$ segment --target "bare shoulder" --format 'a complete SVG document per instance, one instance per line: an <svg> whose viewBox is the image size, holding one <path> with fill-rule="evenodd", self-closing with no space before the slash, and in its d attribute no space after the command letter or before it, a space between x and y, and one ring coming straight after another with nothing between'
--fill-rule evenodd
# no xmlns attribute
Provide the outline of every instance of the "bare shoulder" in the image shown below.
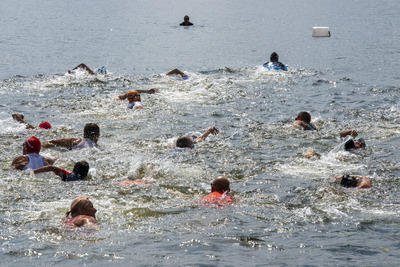
<svg viewBox="0 0 400 267"><path fill-rule="evenodd" d="M20 170L27 164L28 164L29 160L27 156L25 155L21 155L23 156L18 156L15 158L14 159L11 165L12 168Z"/></svg>

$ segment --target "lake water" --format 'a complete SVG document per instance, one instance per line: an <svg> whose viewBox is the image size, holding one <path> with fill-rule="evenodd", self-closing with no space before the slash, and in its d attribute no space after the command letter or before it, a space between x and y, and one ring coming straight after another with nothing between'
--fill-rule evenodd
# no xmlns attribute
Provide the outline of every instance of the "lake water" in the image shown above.
<svg viewBox="0 0 400 267"><path fill-rule="evenodd" d="M0 142L1 250L2 266L26 265L112 265L291 266L397 266L400 261L399 203L400 150L400 62L399 1L159 1L25 1L5 0L0 10L1 48L0 77ZM62 155L55 165L71 171L76 161L86 159L90 165L89 181L64 183L51 173L35 175L10 169L11 160L22 153L21 144L32 134L43 140L65 137L81 137L83 126L89 122L98 123L101 129L99 148L74 151L59 149L42 149L41 154L51 157ZM97 210L98 230L65 230L61 221L72 200L79 195L89 196ZM199 199L210 191L210 183L216 175L224 175L231 180L231 192L240 201L230 207L218 209L199 206ZM173 152L167 147L177 136L200 133L213 124L221 131L198 145L193 151ZM112 97L134 89L159 88L155 95L142 94L143 111L125 110L127 101L113 101ZM347 173L371 177L373 188L361 190L342 189L331 177ZM353 154L342 151L339 131L354 128L367 144L366 150ZM290 126L297 113L304 110L309 111L320 132L294 131ZM153 173L155 182L149 185L124 187L116 183L131 177L140 177L148 167ZM42 120L48 120L54 127L50 130L28 130L10 117L15 112L24 114L26 120L36 125ZM267 71L261 65L274 50L290 70L286 72ZM70 75L65 72L82 62L93 68L105 65L109 74L93 76L80 72ZM331 38L312 38L313 26L330 26ZM186 81L163 75L174 67L188 72L190 78ZM311 146L321 153L321 159L304 159L301 154ZM187 13L195 26L187 29L177 26Z"/></svg>

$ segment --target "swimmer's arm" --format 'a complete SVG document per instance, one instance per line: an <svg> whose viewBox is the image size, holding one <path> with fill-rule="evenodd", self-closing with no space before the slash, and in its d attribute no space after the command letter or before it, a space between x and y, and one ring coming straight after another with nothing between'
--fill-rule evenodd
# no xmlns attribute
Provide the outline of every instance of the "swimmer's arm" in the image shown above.
<svg viewBox="0 0 400 267"><path fill-rule="evenodd" d="M117 96L113 97L113 100L123 100L127 98L127 93Z"/></svg>
<svg viewBox="0 0 400 267"><path fill-rule="evenodd" d="M345 130L341 132L340 131L340 136L343 138L349 135L350 135L354 138L358 135L357 131L352 129L347 129L349 130Z"/></svg>
<svg viewBox="0 0 400 267"><path fill-rule="evenodd" d="M84 226L91 227L95 227L96 221L94 217L83 215L81 215L73 221L74 225L78 227Z"/></svg>
<svg viewBox="0 0 400 267"><path fill-rule="evenodd" d="M297 120L295 120L292 125L293 129L294 128L300 129L299 128L303 129L307 126L306 125L303 121Z"/></svg>
<svg viewBox="0 0 400 267"><path fill-rule="evenodd" d="M80 143L83 140L80 138L62 138L60 139L55 139L41 142L41 146L44 148L59 147L71 148L73 146Z"/></svg>
<svg viewBox="0 0 400 267"><path fill-rule="evenodd" d="M27 129L35 129L35 127L31 124L25 121L24 118L23 114L13 113L12 115L13 119L21 123L25 124Z"/></svg>
<svg viewBox="0 0 400 267"><path fill-rule="evenodd" d="M33 170L34 173L36 174L46 172L54 172L56 174L60 173L62 170L61 168L51 165L47 165L49 166L46 166L39 168Z"/></svg>
<svg viewBox="0 0 400 267"><path fill-rule="evenodd" d="M219 133L219 131L216 127L212 126L211 126L209 127L208 127L204 133L198 137L197 136L196 142L200 142L204 140L205 138L211 134L215 135Z"/></svg>
<svg viewBox="0 0 400 267"><path fill-rule="evenodd" d="M137 89L135 90L139 93L145 93L152 94L158 92L158 89L156 88L152 88L150 89Z"/></svg>
<svg viewBox="0 0 400 267"><path fill-rule="evenodd" d="M54 158L51 158L43 157L43 159L45 166L52 165L61 157L61 155Z"/></svg>
<svg viewBox="0 0 400 267"><path fill-rule="evenodd" d="M89 74L94 75L95 73L94 71L89 68L86 64L82 63L76 66L76 67L72 69L72 71L78 69L78 68L82 68L86 70ZM71 71L67 71L70 73L71 73Z"/></svg>
<svg viewBox="0 0 400 267"><path fill-rule="evenodd" d="M15 158L14 159L11 165L11 167L18 170L22 170L27 163L28 165L29 160L27 156L26 155L22 155Z"/></svg>
<svg viewBox="0 0 400 267"><path fill-rule="evenodd" d="M356 175L354 175L352 176L361 178L361 182L360 183L356 188L356 189L369 188L373 185L371 185L371 181L368 177Z"/></svg>

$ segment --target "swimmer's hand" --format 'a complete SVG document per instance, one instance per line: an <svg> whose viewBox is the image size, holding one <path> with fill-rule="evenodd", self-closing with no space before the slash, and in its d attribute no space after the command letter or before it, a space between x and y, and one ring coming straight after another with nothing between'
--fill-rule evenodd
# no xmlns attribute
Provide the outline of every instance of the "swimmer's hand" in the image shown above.
<svg viewBox="0 0 400 267"><path fill-rule="evenodd" d="M147 93L152 94L158 92L158 89L156 88L152 88L148 90Z"/></svg>
<svg viewBox="0 0 400 267"><path fill-rule="evenodd" d="M212 126L211 126L209 127L208 127L206 131L211 134L215 135L219 133L219 131L216 127Z"/></svg>
<svg viewBox="0 0 400 267"><path fill-rule="evenodd" d="M119 96L115 96L111 99L114 100L120 100L120 97Z"/></svg>

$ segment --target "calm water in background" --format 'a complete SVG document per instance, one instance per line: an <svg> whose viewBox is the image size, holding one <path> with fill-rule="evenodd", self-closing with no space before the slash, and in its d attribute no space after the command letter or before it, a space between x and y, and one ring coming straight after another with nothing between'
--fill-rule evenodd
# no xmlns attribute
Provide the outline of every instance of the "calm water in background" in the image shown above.
<svg viewBox="0 0 400 267"><path fill-rule="evenodd" d="M0 12L0 49L2 57L0 64L0 147L1 241L2 265L100 264L171 265L257 265L280 266L306 265L395 266L400 262L399 209L400 143L399 114L400 69L398 1L229 1L69 1L63 4L52 1L4 1ZM41 140L80 135L86 122L97 122L101 128L100 149L72 151L46 149L41 152L47 156L64 155L55 165L71 170L76 161L86 159L91 166L89 182L63 183L51 174L34 175L9 169L9 165L13 158L21 153L21 145L26 137L36 134ZM99 231L68 231L59 223L72 199L80 195L89 196L98 210ZM198 206L198 198L208 193L211 179L220 173L230 178L232 193L241 200L231 208L216 210ZM174 153L166 148L173 139L184 134L197 134L210 125L218 127L221 133L200 144L192 152ZM125 101L111 101L112 97L130 89L159 87L159 94L141 96L145 108L141 111L125 111ZM329 178L344 173L366 175L372 178L373 188L355 192L341 189ZM367 149L356 155L341 151L338 131L354 127L367 142ZM303 110L309 111L320 131L316 133L293 131L289 126L296 114ZM148 186L122 187L114 184L131 176L142 176L147 168L153 169L155 183ZM28 121L36 124L45 118L54 126L51 131L28 130L11 119L12 112L22 112ZM93 68L106 64L110 74L93 77L83 73L64 75L66 71L83 61ZM260 67L273 51L279 52L281 61L289 66L289 72L269 72ZM188 71L190 78L187 82L161 74L175 67ZM311 38L312 26L329 26L333 35L329 38ZM315 147L323 156L318 160L305 160L300 155L309 147ZM196 26L188 29L176 26L187 13ZM208 90L202 86L209 83L213 84Z"/></svg>

